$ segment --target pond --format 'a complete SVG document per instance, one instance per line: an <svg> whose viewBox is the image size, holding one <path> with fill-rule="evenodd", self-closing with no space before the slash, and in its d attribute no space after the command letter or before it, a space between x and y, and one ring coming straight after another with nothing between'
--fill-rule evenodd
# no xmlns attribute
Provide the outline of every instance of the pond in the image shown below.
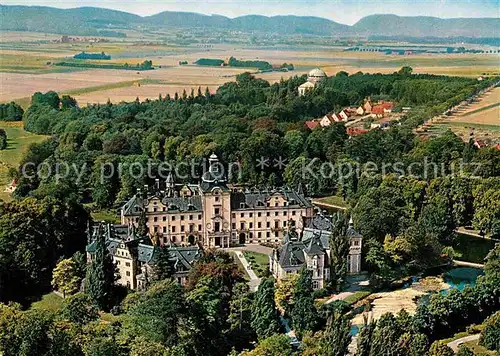
<svg viewBox="0 0 500 356"><path fill-rule="evenodd" d="M470 268L461 267L457 268L454 268L444 274L443 278L445 283L449 284L451 289L457 288L455 289L463 290L467 285L474 286L476 282L477 277L484 275L484 270L476 268Z"/></svg>

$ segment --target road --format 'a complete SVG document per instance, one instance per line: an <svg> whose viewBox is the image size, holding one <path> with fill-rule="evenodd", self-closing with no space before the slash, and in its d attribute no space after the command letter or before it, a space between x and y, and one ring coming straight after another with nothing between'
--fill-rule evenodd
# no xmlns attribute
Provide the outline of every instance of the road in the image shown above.
<svg viewBox="0 0 500 356"><path fill-rule="evenodd" d="M451 348L455 353L457 353L460 345L466 342L478 340L480 338L480 334L474 334L476 335L467 336L453 341L447 344L447 346Z"/></svg>

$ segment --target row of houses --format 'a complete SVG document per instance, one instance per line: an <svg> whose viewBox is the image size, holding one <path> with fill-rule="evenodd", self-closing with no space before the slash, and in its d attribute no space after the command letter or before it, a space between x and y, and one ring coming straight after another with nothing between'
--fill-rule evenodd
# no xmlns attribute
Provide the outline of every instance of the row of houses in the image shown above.
<svg viewBox="0 0 500 356"><path fill-rule="evenodd" d="M362 117L371 118L382 118L391 113L394 105L392 102L386 101L380 101L374 104L369 98L365 100L364 104L357 107L347 107L336 113L332 112L327 114L321 118L313 120L306 121L305 124L311 130L319 126L323 127L327 127L335 123L342 122L348 122Z"/></svg>

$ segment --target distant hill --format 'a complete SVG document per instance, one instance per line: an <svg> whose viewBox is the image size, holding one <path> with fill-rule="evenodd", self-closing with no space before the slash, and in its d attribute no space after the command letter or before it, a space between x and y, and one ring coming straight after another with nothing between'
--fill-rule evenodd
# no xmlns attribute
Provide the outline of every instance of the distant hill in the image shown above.
<svg viewBox="0 0 500 356"><path fill-rule="evenodd" d="M363 35L401 36L424 37L457 37L461 36L468 37L499 37L500 22L500 18L466 18L444 19L433 17L426 17L422 16L414 17L403 17L385 14L387 15L371 15L363 18L351 27L351 32Z"/></svg>
<svg viewBox="0 0 500 356"><path fill-rule="evenodd" d="M0 5L0 30L11 30L22 31L43 32L72 35L102 35L102 31L119 28L128 28L130 23L138 22L142 22L142 17L132 14L124 12L106 9L88 7L84 7L72 9L59 9L50 7L36 6L10 6Z"/></svg>
<svg viewBox="0 0 500 356"><path fill-rule="evenodd" d="M135 28L140 30L148 28L204 28L223 29L246 32L263 32L281 34L304 34L339 37L344 36L401 36L424 37L499 37L500 19L496 18L476 19L461 18L453 19L443 19L431 17L402 17L394 15L371 15L362 19L352 26L337 23L327 19L316 17L293 16L289 15L268 17L259 15L247 15L232 19L224 16L216 15L206 15L195 13L166 11L150 16L144 17L124 12L100 8L86 7L71 9L61 9L38 6L12 6L0 5L0 30L9 30L43 32L73 35L109 35L122 29Z"/></svg>

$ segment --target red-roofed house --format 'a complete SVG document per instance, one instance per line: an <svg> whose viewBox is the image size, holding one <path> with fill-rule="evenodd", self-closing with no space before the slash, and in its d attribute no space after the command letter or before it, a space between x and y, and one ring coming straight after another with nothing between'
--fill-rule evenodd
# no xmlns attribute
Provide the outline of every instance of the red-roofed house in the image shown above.
<svg viewBox="0 0 500 356"><path fill-rule="evenodd" d="M305 125L311 130L312 130L320 125L319 121L313 120L307 120L309 121L305 121Z"/></svg>
<svg viewBox="0 0 500 356"><path fill-rule="evenodd" d="M330 114L326 114L320 121L320 125L323 127L325 127L329 126L334 123L343 121L342 120L342 119L334 113L328 113Z"/></svg>
<svg viewBox="0 0 500 356"><path fill-rule="evenodd" d="M368 132L369 132L369 130L358 128L354 128L350 127L348 128L347 129L347 134L350 136L355 136L365 134Z"/></svg>
<svg viewBox="0 0 500 356"><path fill-rule="evenodd" d="M377 115L377 117L383 117L385 113L383 106L379 105L376 105L372 107L371 113Z"/></svg>

